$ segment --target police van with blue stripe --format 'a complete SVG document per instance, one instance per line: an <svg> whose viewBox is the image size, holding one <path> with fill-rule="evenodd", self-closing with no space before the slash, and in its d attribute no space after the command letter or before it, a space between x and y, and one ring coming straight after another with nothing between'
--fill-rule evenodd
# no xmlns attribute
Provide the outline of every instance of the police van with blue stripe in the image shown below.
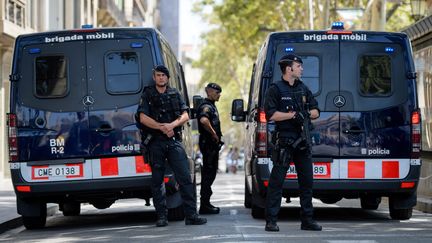
<svg viewBox="0 0 432 243"><path fill-rule="evenodd" d="M146 200L148 206L151 195L151 170L148 161L144 161L140 151L141 137L134 117L143 88L152 83L152 68L159 63L168 67L171 73L170 85L180 91L188 105L188 96L182 68L163 36L156 29L146 28L94 28L90 27L81 29L20 35L16 40L10 82L10 112L8 116L10 168L17 199L18 212L23 218L24 225L29 229L42 227L46 224L47 203L57 203L65 216L80 214L81 203L89 203L99 209L109 208L117 199L128 198L141 198ZM165 179L169 217L173 219L182 219L184 215L175 179L171 171L167 171ZM192 153L192 143L189 126L185 126L183 133L183 140L189 157ZM193 162L190 157L191 178L193 178Z"/></svg>
<svg viewBox="0 0 432 243"><path fill-rule="evenodd" d="M264 96L268 87L282 76L277 62L282 56L292 53L302 57L304 69L302 80L310 89L318 102L321 113L319 118L312 121L314 128L311 132L312 154L314 165L314 197L325 203L335 203L344 198L352 199L359 198L363 209L377 209L383 197L388 197L390 216L394 219L409 219L416 204L416 191L419 181L421 162L420 156L421 136L421 127L416 88L416 78L410 42L407 36L401 33L344 30L342 22L336 22L331 30L321 31L301 31L279 32L269 34L259 52L253 70L247 107L244 112L244 100L233 100L232 121L246 121L245 168L245 206L252 209L252 215L257 218L264 217L265 197L271 169L273 164L270 157L273 146L271 136L275 126L274 122L266 120L264 108ZM298 187L295 168L291 163L283 187L283 196L287 199L298 196Z"/></svg>

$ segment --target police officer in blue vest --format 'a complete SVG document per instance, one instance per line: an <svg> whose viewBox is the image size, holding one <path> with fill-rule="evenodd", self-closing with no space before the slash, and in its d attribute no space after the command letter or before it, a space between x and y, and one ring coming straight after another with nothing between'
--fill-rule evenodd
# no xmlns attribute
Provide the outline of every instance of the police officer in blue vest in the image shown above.
<svg viewBox="0 0 432 243"><path fill-rule="evenodd" d="M198 216L196 208L196 203L195 188L191 178L189 168L187 156L181 141L181 127L189 120L188 109L179 92L175 89L168 86L168 81L170 76L169 71L164 65L158 65L153 70L153 78L156 85L149 86L144 89L137 112L140 123L144 126L141 130L142 140L145 152L145 156L151 164L152 172L152 186L153 200L158 218L155 226L162 227L168 225L166 199L164 183L165 165L167 161L175 175L175 177L180 186L180 193L182 198L185 215L185 225L198 225L205 224L207 220Z"/></svg>
<svg viewBox="0 0 432 243"><path fill-rule="evenodd" d="M201 188L200 195L201 197L199 214L217 214L220 212L220 208L215 206L210 203L210 198L212 194L212 190L211 187L216 177L218 169L219 152L221 144L223 144L221 140L222 136L219 114L215 104L220 98L222 90L221 86L215 83L210 83L206 86L205 90L207 94L207 98L201 103L197 110L198 127L200 135L199 138L199 144L200 150L203 156L203 167L201 173Z"/></svg>
<svg viewBox="0 0 432 243"><path fill-rule="evenodd" d="M300 213L301 223L301 229L306 230L321 231L322 227L313 220L312 190L313 180L313 171L311 155L311 145L303 135L305 117L307 122L311 119L315 119L319 117L319 113L318 104L308 87L300 80L303 70L303 61L298 55L290 54L282 57L278 63L281 69L282 75L282 80L273 83L266 92L264 106L267 119L275 121L276 127L274 137L274 150L272 156L273 166L270 177L267 192L265 214L266 212L266 231L280 231L277 222L277 216L281 207L282 188L290 162L294 162L297 174L300 192L300 201L301 209Z"/></svg>

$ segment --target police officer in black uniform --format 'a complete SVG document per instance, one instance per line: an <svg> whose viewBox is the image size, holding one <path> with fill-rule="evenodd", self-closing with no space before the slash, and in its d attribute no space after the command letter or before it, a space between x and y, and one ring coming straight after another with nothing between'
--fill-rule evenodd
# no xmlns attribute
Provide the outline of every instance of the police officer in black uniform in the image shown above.
<svg viewBox="0 0 432 243"><path fill-rule="evenodd" d="M266 231L280 231L277 222L277 218L280 208L282 193L282 187L290 162L294 162L297 173L300 192L301 218L301 229L306 230L321 231L322 227L313 220L312 190L313 180L313 173L311 155L311 144L307 140L302 131L305 128L304 121L309 122L310 119L315 119L319 117L319 113L318 104L308 87L300 80L303 71L302 60L298 55L290 54L282 57L279 62L282 73L282 80L273 83L266 92L264 105L267 119L275 121L276 125L275 133L273 137L276 141L272 156L273 166L269 181L266 200Z"/></svg>
<svg viewBox="0 0 432 243"><path fill-rule="evenodd" d="M210 198L212 194L211 186L215 180L218 168L219 152L222 143L221 140L222 135L221 131L219 115L218 111L214 103L219 100L222 90L218 84L214 83L209 83L205 89L207 97L199 107L197 111L198 127L200 135L199 138L199 144L200 150L203 156L203 167L201 173L201 189L200 193L201 197L199 214L218 214L221 208L213 206L210 202Z"/></svg>
<svg viewBox="0 0 432 243"><path fill-rule="evenodd" d="M199 217L196 211L196 202L195 189L190 174L187 156L181 141L181 126L189 120L188 109L179 92L175 89L168 86L169 71L164 65L158 65L153 70L153 78L156 85L149 86L144 89L137 112L140 122L143 126L141 130L145 158L150 162L152 170L152 186L153 200L156 210L158 218L156 226L161 227L168 225L166 199L164 181L165 165L167 161L175 175L175 177L180 186L180 193L182 198L185 215L185 225L198 225L205 224L208 220Z"/></svg>

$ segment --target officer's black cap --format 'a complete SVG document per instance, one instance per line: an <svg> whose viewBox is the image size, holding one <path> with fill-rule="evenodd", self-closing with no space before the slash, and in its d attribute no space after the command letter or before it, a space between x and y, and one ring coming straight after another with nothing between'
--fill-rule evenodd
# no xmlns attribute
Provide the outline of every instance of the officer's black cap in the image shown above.
<svg viewBox="0 0 432 243"><path fill-rule="evenodd" d="M286 55L281 58L278 63L280 65L288 62L289 61L293 61L303 64L303 63L302 59L298 56L294 54L288 54L290 55Z"/></svg>
<svg viewBox="0 0 432 243"><path fill-rule="evenodd" d="M221 86L215 83L210 83L205 87L214 89L220 92L222 92L222 90Z"/></svg>
<svg viewBox="0 0 432 243"><path fill-rule="evenodd" d="M163 65L158 65L153 68L154 73L156 71L164 73L169 79L170 77L170 76L168 68L167 68Z"/></svg>

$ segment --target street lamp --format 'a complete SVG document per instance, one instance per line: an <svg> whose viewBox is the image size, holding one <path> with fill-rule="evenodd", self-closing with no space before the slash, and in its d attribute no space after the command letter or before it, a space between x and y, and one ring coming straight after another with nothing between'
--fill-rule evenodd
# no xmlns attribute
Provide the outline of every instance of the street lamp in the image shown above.
<svg viewBox="0 0 432 243"><path fill-rule="evenodd" d="M424 17L424 15L426 7L426 0L411 0L411 5L412 17L417 21Z"/></svg>

